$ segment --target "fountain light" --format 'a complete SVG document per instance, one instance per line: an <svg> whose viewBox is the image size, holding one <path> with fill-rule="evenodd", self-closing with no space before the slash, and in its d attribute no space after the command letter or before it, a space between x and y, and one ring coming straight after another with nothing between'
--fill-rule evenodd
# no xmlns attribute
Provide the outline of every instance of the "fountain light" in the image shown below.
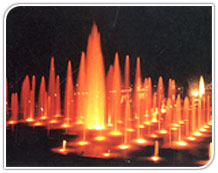
<svg viewBox="0 0 218 173"><path fill-rule="evenodd" d="M110 155L110 153L103 153L104 158L105 157L109 157Z"/></svg>
<svg viewBox="0 0 218 173"><path fill-rule="evenodd" d="M141 144L145 144L147 141L146 140L142 138L139 138L135 140L136 143Z"/></svg>
<svg viewBox="0 0 218 173"><path fill-rule="evenodd" d="M10 120L10 122L9 120L7 124L9 125L13 125L17 123L16 121Z"/></svg>
<svg viewBox="0 0 218 173"><path fill-rule="evenodd" d="M178 128L180 125L178 123L174 123L170 125L173 127Z"/></svg>
<svg viewBox="0 0 218 173"><path fill-rule="evenodd" d="M204 125L203 128L207 129L211 128L207 125Z"/></svg>
<svg viewBox="0 0 218 173"><path fill-rule="evenodd" d="M197 140L196 139L196 138L191 136L187 137L187 139L191 141Z"/></svg>
<svg viewBox="0 0 218 173"><path fill-rule="evenodd" d="M93 138L98 141L102 141L106 139L104 136L96 136L98 137Z"/></svg>
<svg viewBox="0 0 218 173"><path fill-rule="evenodd" d="M66 123L65 123L60 126L63 128L69 128L70 126L70 124Z"/></svg>
<svg viewBox="0 0 218 173"><path fill-rule="evenodd" d="M103 130L105 128L103 126L99 126L98 125L88 128L90 130Z"/></svg>
<svg viewBox="0 0 218 173"><path fill-rule="evenodd" d="M159 142L156 140L154 144L154 155L148 158L148 160L150 160L156 163L160 161L161 160L163 159L160 157L159 156Z"/></svg>
<svg viewBox="0 0 218 173"><path fill-rule="evenodd" d="M108 149L108 152L104 153L103 154L104 157L110 157L111 156L110 149Z"/></svg>
<svg viewBox="0 0 218 173"><path fill-rule="evenodd" d="M62 117L62 115L60 114L55 114L55 116L53 117L58 118Z"/></svg>
<svg viewBox="0 0 218 173"><path fill-rule="evenodd" d="M87 141L82 140L82 141L77 142L77 144L81 146L85 146L89 144L89 142Z"/></svg>
<svg viewBox="0 0 218 173"><path fill-rule="evenodd" d="M161 107L161 113L166 113L166 109L163 107Z"/></svg>
<svg viewBox="0 0 218 173"><path fill-rule="evenodd" d="M52 120L50 120L49 123L53 124L58 123L58 121L54 119Z"/></svg>
<svg viewBox="0 0 218 173"><path fill-rule="evenodd" d="M41 120L45 120L49 117L45 116L40 117Z"/></svg>
<svg viewBox="0 0 218 173"><path fill-rule="evenodd" d="M40 122L36 122L35 121L34 126L41 126L44 125Z"/></svg>
<svg viewBox="0 0 218 173"><path fill-rule="evenodd" d="M198 137L203 135L201 134L203 133L201 133L197 131L193 133L194 136L198 136Z"/></svg>
<svg viewBox="0 0 218 173"><path fill-rule="evenodd" d="M108 128L109 127L113 127L113 124L111 123L107 123Z"/></svg>
<svg viewBox="0 0 218 173"><path fill-rule="evenodd" d="M167 130L162 130L164 129L157 131L161 134L167 134Z"/></svg>
<svg viewBox="0 0 218 173"><path fill-rule="evenodd" d="M189 144L187 142L183 141L179 141L175 142L176 145L183 146L187 146Z"/></svg>
<svg viewBox="0 0 218 173"><path fill-rule="evenodd" d="M119 149L124 150L131 148L129 147L131 146L126 144L122 144L118 146Z"/></svg>
<svg viewBox="0 0 218 173"><path fill-rule="evenodd" d="M144 124L148 126L153 124L149 121L145 121Z"/></svg>
<svg viewBox="0 0 218 173"><path fill-rule="evenodd" d="M29 122L33 122L34 120L34 119L30 117L31 118L28 118L24 121Z"/></svg>
<svg viewBox="0 0 218 173"><path fill-rule="evenodd" d="M204 128L202 128L198 131L202 132L206 132L207 130Z"/></svg>
<svg viewBox="0 0 218 173"><path fill-rule="evenodd" d="M127 128L126 131L129 132L133 132L136 131L132 128Z"/></svg>
<svg viewBox="0 0 218 173"><path fill-rule="evenodd" d="M62 144L62 148L58 151L63 152L67 151L66 150L66 146L67 142L66 140L63 140Z"/></svg>
<svg viewBox="0 0 218 173"><path fill-rule="evenodd" d="M114 131L116 130L112 131L108 134L110 135L113 136L121 136L122 134L122 132L118 131Z"/></svg>
<svg viewBox="0 0 218 173"><path fill-rule="evenodd" d="M160 161L161 160L163 160L158 156L153 156L148 159L156 163Z"/></svg>
<svg viewBox="0 0 218 173"><path fill-rule="evenodd" d="M58 148L53 148L52 151L59 154L64 155L68 155L66 154L71 153L75 152L75 149L73 148L67 148L67 140L63 140L62 142L62 146Z"/></svg>
<svg viewBox="0 0 218 173"><path fill-rule="evenodd" d="M153 138L157 138L159 137L155 134L150 134L150 137Z"/></svg>
<svg viewBox="0 0 218 173"><path fill-rule="evenodd" d="M78 120L74 123L78 125L82 125L83 123L83 121L82 120Z"/></svg>

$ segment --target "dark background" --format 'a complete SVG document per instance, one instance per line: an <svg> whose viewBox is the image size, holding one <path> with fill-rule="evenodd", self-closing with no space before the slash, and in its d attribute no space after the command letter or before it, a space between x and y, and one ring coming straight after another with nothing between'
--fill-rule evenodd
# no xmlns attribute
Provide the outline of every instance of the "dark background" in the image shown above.
<svg viewBox="0 0 218 173"><path fill-rule="evenodd" d="M48 79L49 66L51 57L55 56L55 64L56 74L59 74L61 79L61 88L63 92L67 65L68 60L72 60L74 83L76 80L80 59L81 51L86 51L87 40L94 20L96 22L101 35L101 40L106 72L113 62L115 51L119 52L121 69L123 75L124 71L125 55L130 54L131 70L131 82L134 82L136 59L139 55L141 59L141 73L143 79L148 76L152 77L153 83L157 83L158 77L163 76L166 87L168 78L175 78L178 85L186 86L193 81L198 80L201 74L204 76L206 82L211 82L212 56L212 7L193 6L149 7L114 6L108 7L38 7L16 7L9 12L6 23L6 74L9 85L9 92L20 92L22 81L26 74L32 75L36 75L36 89L38 90L41 75Z"/></svg>

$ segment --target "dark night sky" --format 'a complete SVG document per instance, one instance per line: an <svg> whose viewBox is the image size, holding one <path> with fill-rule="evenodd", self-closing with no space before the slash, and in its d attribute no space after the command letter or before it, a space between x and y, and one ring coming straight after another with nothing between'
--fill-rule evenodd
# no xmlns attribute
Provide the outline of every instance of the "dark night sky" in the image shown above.
<svg viewBox="0 0 218 173"><path fill-rule="evenodd" d="M109 65L113 63L114 55L117 50L119 54L122 73L123 73L125 58L126 53L130 55L131 69L131 80L134 80L134 72L137 56L141 56L141 71L142 77L151 76L153 80L153 83L157 83L158 76L162 75L165 81L172 76L181 86L187 81L199 78L202 73L207 81L211 81L212 57L212 8L199 6L197 7L134 7L123 7L17 7L11 10L7 16L6 29L6 68L10 91L19 91L22 81L27 73L31 75L35 74L38 87L42 75L48 78L49 65L51 56L55 56L55 62L56 74L59 74L63 82L66 75L67 61L72 60L75 81L77 75L81 51L86 51L86 45L93 21L96 21L101 35L102 48L104 57L105 69L108 70ZM64 87L64 81L62 86Z"/></svg>

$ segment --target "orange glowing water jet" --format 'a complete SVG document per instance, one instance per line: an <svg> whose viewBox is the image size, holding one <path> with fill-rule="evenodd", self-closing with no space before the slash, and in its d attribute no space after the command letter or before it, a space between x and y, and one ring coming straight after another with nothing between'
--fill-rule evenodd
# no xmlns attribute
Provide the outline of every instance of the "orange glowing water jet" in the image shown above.
<svg viewBox="0 0 218 173"><path fill-rule="evenodd" d="M130 61L129 63L130 59L129 61L129 55L127 55L125 61L125 81L124 79L125 83L124 86L125 84L125 89L128 89L130 86L130 78L129 80L130 76L129 78L130 72Z"/></svg>
<svg viewBox="0 0 218 173"><path fill-rule="evenodd" d="M159 143L156 139L154 146L154 155L152 157L148 158L150 160L156 163L157 162L158 162L163 159L160 157L159 156Z"/></svg>
<svg viewBox="0 0 218 173"><path fill-rule="evenodd" d="M157 100L158 110L160 110L162 104L162 100L164 97L164 89L163 78L160 76L158 80L157 90L158 102Z"/></svg>
<svg viewBox="0 0 218 173"><path fill-rule="evenodd" d="M183 111L184 109L184 119L186 128L185 133L185 134L187 137L190 133L190 125L189 118L190 120L189 115L189 111L190 113L189 108L189 101L188 97L185 97L184 102L184 106Z"/></svg>
<svg viewBox="0 0 218 173"><path fill-rule="evenodd" d="M39 92L38 107L38 118L40 119L47 118L47 116L45 112L45 101L46 101L45 97L48 97L44 94L46 93L46 88L45 79L43 75L41 78L41 80Z"/></svg>
<svg viewBox="0 0 218 173"><path fill-rule="evenodd" d="M149 78L146 78L144 82L145 94L145 111L144 109L145 117L145 122L146 122L150 121L151 117L150 114L151 116L152 101L152 84L150 76Z"/></svg>
<svg viewBox="0 0 218 173"><path fill-rule="evenodd" d="M118 53L115 54L113 73L112 90L112 113L113 117L114 131L118 131L117 124L120 119L121 121L121 106L120 102L121 98L121 77L119 65L119 60Z"/></svg>
<svg viewBox="0 0 218 173"><path fill-rule="evenodd" d="M182 120L181 117L181 98L180 94L177 95L176 104L176 113L175 115L176 117L175 116L176 120L177 123L181 121Z"/></svg>
<svg viewBox="0 0 218 173"><path fill-rule="evenodd" d="M65 88L65 97L64 108L65 120L63 125L61 126L68 128L70 125L70 121L72 121L74 117L73 116L74 108L73 110L74 106L74 102L73 85L72 72L71 61L68 61L67 72L67 76Z"/></svg>
<svg viewBox="0 0 218 173"><path fill-rule="evenodd" d="M85 54L86 53L82 52L81 57L79 70L77 82L77 86L76 91L77 91L76 100L76 104L77 118L77 122L82 121L80 122L84 122L84 118L86 114L86 100L87 96L86 92L87 92L85 80L86 79L85 64Z"/></svg>
<svg viewBox="0 0 218 173"><path fill-rule="evenodd" d="M35 77L33 74L32 79L32 85L30 93L30 105L29 103L30 110L29 115L27 120L34 120L35 112Z"/></svg>
<svg viewBox="0 0 218 173"><path fill-rule="evenodd" d="M199 92L198 107L198 127L199 129L202 125L202 123L204 116L204 112L202 110L204 106L204 102L205 96L204 98L205 94L205 88L203 76L200 76L199 87Z"/></svg>
<svg viewBox="0 0 218 173"><path fill-rule="evenodd" d="M87 107L86 120L85 127L89 129L104 129L105 127L106 100L105 95L105 79L103 57L101 47L100 34L98 31L96 24L94 22L91 33L89 36L86 54L87 59L86 64L87 74L86 78L88 95L87 102Z"/></svg>
<svg viewBox="0 0 218 173"><path fill-rule="evenodd" d="M56 78L55 91L55 115L56 119L57 117L61 117L61 105L60 90L60 78L58 74Z"/></svg>
<svg viewBox="0 0 218 173"><path fill-rule="evenodd" d="M137 57L136 70L135 80L134 93L134 113L135 117L137 120L136 127L137 125L137 138L140 138L141 137L140 130L139 126L142 120L140 109L140 102L141 102L140 98L141 82L141 76L140 63L140 59L141 58Z"/></svg>
<svg viewBox="0 0 218 173"><path fill-rule="evenodd" d="M8 124L12 125L17 123L18 117L18 97L17 93L12 93L11 100L11 116L8 122Z"/></svg>
<svg viewBox="0 0 218 173"><path fill-rule="evenodd" d="M62 147L60 150L60 152L65 152L66 151L66 147L67 141L65 140L63 140Z"/></svg>
<svg viewBox="0 0 218 173"><path fill-rule="evenodd" d="M55 96L55 72L54 61L54 57L51 58L50 67L49 77L48 88L48 95L50 98L50 105L48 109L50 110L48 110L49 114L48 116L50 119L54 119L54 117L56 113L55 110L56 112L55 105L55 99L56 101Z"/></svg>
<svg viewBox="0 0 218 173"><path fill-rule="evenodd" d="M112 100L113 102L112 97L112 89L113 73L113 65L110 65L109 70L107 74L106 84L107 88L107 96L106 94L107 98L106 96L107 100L107 107L106 105L107 111L106 119L107 121L107 126L111 127L113 126L112 121Z"/></svg>
<svg viewBox="0 0 218 173"><path fill-rule="evenodd" d="M30 99L29 101L30 97L29 99L30 95L30 86L29 77L30 76L26 75L22 85L21 94L21 102L20 109L23 115L23 117L24 121L27 117L29 113L29 103Z"/></svg>

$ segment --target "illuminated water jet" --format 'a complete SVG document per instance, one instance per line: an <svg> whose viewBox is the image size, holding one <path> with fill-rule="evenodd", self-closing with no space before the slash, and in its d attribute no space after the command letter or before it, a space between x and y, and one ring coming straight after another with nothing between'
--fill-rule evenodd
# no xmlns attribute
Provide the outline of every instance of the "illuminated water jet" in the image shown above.
<svg viewBox="0 0 218 173"><path fill-rule="evenodd" d="M86 54L86 62L87 76L86 78L88 95L87 102L87 107L86 120L85 127L89 129L104 129L105 127L105 108L106 104L105 91L105 79L104 68L103 57L101 47L100 34L98 31L96 24L94 22L91 33L89 36Z"/></svg>
<svg viewBox="0 0 218 173"><path fill-rule="evenodd" d="M12 93L11 98L11 115L10 119L9 119L7 124L12 125L16 124L18 119L18 110L19 112L18 108L19 110L18 105L19 105L18 102L18 97L17 93Z"/></svg>
<svg viewBox="0 0 218 173"><path fill-rule="evenodd" d="M148 160L150 160L156 163L162 160L161 156L160 158L159 155L159 143L156 139L154 146L154 155L153 156L148 158Z"/></svg>
<svg viewBox="0 0 218 173"><path fill-rule="evenodd" d="M56 78L55 91L55 117L54 115L55 118L62 117L61 110L61 105L60 90L60 78L58 74Z"/></svg>
<svg viewBox="0 0 218 173"><path fill-rule="evenodd" d="M71 125L71 123L74 117L73 118L74 112L74 102L73 85L72 72L71 61L68 61L67 71L67 75L65 89L65 95L64 110L65 122L64 120L65 127L63 124L62 127L64 127L69 128Z"/></svg>
<svg viewBox="0 0 218 173"><path fill-rule="evenodd" d="M112 114L113 119L112 121L114 125L114 131L118 131L118 121L121 120L121 106L120 102L121 98L121 77L119 65L119 60L118 53L116 53L115 56L113 68L113 73L112 90Z"/></svg>
<svg viewBox="0 0 218 173"><path fill-rule="evenodd" d="M87 93L86 84L86 75L85 68L86 70L85 63L85 54L86 53L82 52L81 57L79 71L78 75L77 84L76 93L77 91L76 100L76 101L77 120L76 120L77 122L81 121L83 123L85 115L86 115L86 108L87 110L86 103L87 96L86 91Z"/></svg>
<svg viewBox="0 0 218 173"><path fill-rule="evenodd" d="M48 95L50 98L50 105L48 109L49 114L48 116L50 119L54 119L55 113L55 99L56 101L55 96L55 72L54 61L54 57L51 58L50 67L49 77L48 88Z"/></svg>

